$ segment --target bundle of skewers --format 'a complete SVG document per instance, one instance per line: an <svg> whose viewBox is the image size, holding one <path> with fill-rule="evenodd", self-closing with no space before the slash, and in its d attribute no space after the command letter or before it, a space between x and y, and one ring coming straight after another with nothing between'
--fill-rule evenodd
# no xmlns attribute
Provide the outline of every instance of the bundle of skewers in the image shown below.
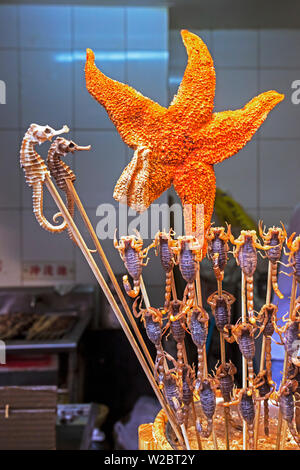
<svg viewBox="0 0 300 470"><path fill-rule="evenodd" d="M300 299L297 295L297 285L300 280L300 235L292 234L288 239L284 226L265 229L260 222L258 235L255 230L243 230L236 239L229 228L210 226L205 236L205 242L218 288L207 299L220 339L220 363L213 374L208 374L206 345L209 323L209 314L203 307L200 272L200 262L203 258L203 244L192 234L176 237L172 230L159 232L147 248L138 232L114 240L114 247L118 250L127 272L123 278L123 286L119 286L114 273L74 186L76 176L62 159L69 153L90 149L90 146L80 146L58 135L69 130L66 125L57 132L49 126L32 124L25 134L21 149L21 162L27 182L33 191L33 210L39 224L48 232L57 233L67 230L72 241L82 252L128 339L172 428L178 448L191 449L189 430L194 429L198 449L202 450L210 438L215 449L221 447L215 429L216 411L222 409L225 448L230 450L232 430L239 429L243 437L243 449L257 449L260 436L270 434L269 405L278 406L278 422L275 449L285 448L288 429L296 445L300 446L300 410L299 406L300 380L299 337L300 313ZM142 276L143 269L148 263L151 248L159 258L165 275L165 295L160 305L151 305ZM283 327L278 325L276 301L271 304L272 296L282 298L277 281L277 273L283 249L288 255L288 266L292 268L289 274L293 278L289 312L285 315ZM236 300L233 295L223 289L223 280L231 245L234 258L241 271L241 315L236 324L232 323L231 307ZM267 258L268 272L266 301L258 313L255 309L253 287L258 253ZM274 332L278 334L285 351L284 367L281 384L277 389L272 377L271 339ZM242 387L238 389L235 384L236 366L226 357L226 344L236 342L242 356ZM53 217L53 224L43 215L43 196L44 186L48 189L60 211ZM74 221L75 206L77 207L90 235L94 248L89 249ZM189 364L186 348L186 335L191 337L197 352L197 364ZM98 254L121 303L116 302L95 259ZM49 149L46 165L35 149L36 145L50 140L56 137ZM174 280L174 271L177 267L186 284L182 298L178 298ZM148 337L155 347L156 355L152 357L144 341L137 321L140 317ZM262 334L262 344L259 370L255 374L254 363L256 340ZM177 345L175 357L168 353L163 346L163 339L170 335ZM233 418L232 411L237 404L240 421ZM131 310L125 296L135 299ZM56 186L65 193L66 205L62 199ZM55 223L60 216L64 220L59 224Z"/></svg>

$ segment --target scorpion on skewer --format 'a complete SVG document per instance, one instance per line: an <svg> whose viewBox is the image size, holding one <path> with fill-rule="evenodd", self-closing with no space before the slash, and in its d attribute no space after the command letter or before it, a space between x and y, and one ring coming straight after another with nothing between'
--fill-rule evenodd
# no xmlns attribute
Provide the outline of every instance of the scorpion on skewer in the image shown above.
<svg viewBox="0 0 300 470"><path fill-rule="evenodd" d="M114 246L118 251L121 258L128 272L133 279L134 283L134 287L132 289L127 275L123 275L123 285L126 292L130 297L137 297L140 291L140 278L142 271L142 267L148 265L149 258L144 262L143 260L147 257L149 249L153 247L153 243L143 249L143 241L138 231L135 229L136 235L122 236L118 243L116 236L117 228L114 237Z"/></svg>
<svg viewBox="0 0 300 470"><path fill-rule="evenodd" d="M51 145L47 157L47 165L51 175L60 189L65 192L66 196L67 208L72 218L74 217L74 201L72 195L71 195L67 185L66 180L73 182L76 180L75 174L67 164L60 159L69 153L73 153L76 151L90 150L91 146L79 146L74 142L58 136ZM68 226L68 233L71 240L75 241L73 236ZM59 212L53 216L53 220L56 221L56 218L63 215Z"/></svg>
<svg viewBox="0 0 300 470"><path fill-rule="evenodd" d="M288 264L280 263L287 267L291 267L293 272L289 273L282 272L288 276L292 276L293 275L298 283L300 282L300 235L296 236L295 240L294 238L297 232L293 232L286 242L288 249L290 250L288 254Z"/></svg>
<svg viewBox="0 0 300 470"><path fill-rule="evenodd" d="M133 313L136 318L140 317L143 322L149 340L153 343L156 348L157 355L156 358L156 362L158 373L159 371L158 377L163 377L163 366L164 354L161 342L163 333L162 331L163 327L163 312L160 310L152 307L144 309L139 309L138 313L137 308L138 297L133 304ZM160 386L162 382L160 378ZM142 305L140 303L139 307Z"/></svg>
<svg viewBox="0 0 300 470"><path fill-rule="evenodd" d="M27 184L33 188L33 211L38 222L44 229L52 233L59 233L63 231L68 227L65 219L60 225L54 226L46 219L43 213L43 186L46 175L50 175L43 160L35 150L35 146L49 140L50 142L54 136L70 131L67 126L63 126L63 128L57 131L47 125L45 126L41 126L37 124L31 124L26 133L23 139L20 152L20 164L24 171Z"/></svg>
<svg viewBox="0 0 300 470"><path fill-rule="evenodd" d="M254 325L247 322L242 322L238 321L235 326L230 326L230 330L227 325L224 328L224 336L227 341L230 342L236 341L239 347L240 351L243 356L247 361L248 371L248 375L249 387L252 388L254 379L253 359L255 355L255 347L254 334L258 327ZM227 334L230 333L230 336Z"/></svg>
<svg viewBox="0 0 300 470"><path fill-rule="evenodd" d="M235 297L229 293L223 290L220 296L217 291L213 293L208 297L207 302L210 306L215 319L216 326L219 332L223 333L225 326L230 325L231 321L231 306L235 301Z"/></svg>
<svg viewBox="0 0 300 470"><path fill-rule="evenodd" d="M255 230L242 230L239 237L235 240L231 234L230 239L231 243L235 246L233 253L237 263L241 268L244 274L246 279L247 295L247 309L249 318L252 318L254 314L253 299L253 276L255 272L257 264L257 249L264 250L264 251L268 250L273 247L267 245L263 246L258 242L257 237Z"/></svg>
<svg viewBox="0 0 300 470"><path fill-rule="evenodd" d="M232 398L234 386L234 376L237 372L237 370L233 363L230 361L225 363L218 366L216 370L215 377L216 382L221 392L224 402L230 402Z"/></svg>
<svg viewBox="0 0 300 470"><path fill-rule="evenodd" d="M189 410L190 406L193 401L193 397L195 377L195 372L193 368L189 365L185 363L182 369L182 398L183 406L184 422L187 427L188 423L188 418Z"/></svg>
<svg viewBox="0 0 300 470"><path fill-rule="evenodd" d="M248 435L249 449L252 450L254 449L254 427L255 411L255 407L253 397L252 389L246 388L242 388L238 393L234 400L230 402L224 402L223 405L225 407L236 405L238 405L238 410L242 418L247 424Z"/></svg>
<svg viewBox="0 0 300 470"><path fill-rule="evenodd" d="M266 255L269 260L271 264L271 278L273 290L280 299L283 299L284 295L280 292L277 281L277 265L280 260L284 241L285 241L287 235L286 230L283 223L281 222L283 228L273 226L268 229L268 232L265 232L265 228L262 227L262 220L259 223L259 233L265 244L271 247L270 249L266 250Z"/></svg>
<svg viewBox="0 0 300 470"><path fill-rule="evenodd" d="M194 307L188 315L188 328L191 334L192 339L197 348L198 360L197 380L201 381L203 376L204 362L203 348L205 347L208 332L208 328L209 316L203 307Z"/></svg>
<svg viewBox="0 0 300 470"><path fill-rule="evenodd" d="M154 243L156 256L159 252L161 264L165 272L166 276L165 298L164 309L168 310L170 302L171 297L172 285L172 274L175 262L174 255L172 248L175 242L172 237L173 231L170 229L169 233L163 232L158 232L155 237Z"/></svg>
<svg viewBox="0 0 300 470"><path fill-rule="evenodd" d="M283 418L287 423L290 431L294 439L300 448L300 437L298 434L294 424L295 406L295 393L298 388L298 384L297 380L287 379L280 387L278 392L276 394L275 401L279 406Z"/></svg>
<svg viewBox="0 0 300 470"><path fill-rule="evenodd" d="M199 269L199 262L201 259L202 248L195 236L183 236L177 238L176 243L172 248L177 258L177 263L179 264L179 268L184 279L187 283L186 292L185 290L184 298L188 297L188 299L193 301L195 297L195 289L194 282L196 278L197 273Z"/></svg>
<svg viewBox="0 0 300 470"><path fill-rule="evenodd" d="M297 366L292 363L289 366L287 373L287 379L290 380L296 380L298 385L297 390L296 388L294 394L295 398L295 423L298 435L300 432L300 366Z"/></svg>
<svg viewBox="0 0 300 470"><path fill-rule="evenodd" d="M255 397L255 400L259 401L263 401L264 405L264 432L266 436L269 436L269 405L268 401L275 389L275 383L270 381L268 371L264 369L259 372L255 378L253 383L254 387L259 393L259 397Z"/></svg>
<svg viewBox="0 0 300 470"><path fill-rule="evenodd" d="M186 330L187 332L186 319L187 312L190 307L190 303L184 305L183 301L175 300L170 301L170 307L168 313L168 320L163 333L165 333L169 327L170 331L177 345L177 360L178 374L180 378L182 376L183 360L184 343L185 335Z"/></svg>
<svg viewBox="0 0 300 470"><path fill-rule="evenodd" d="M225 227L211 227L208 231L207 237L208 243L208 256L211 260L216 279L222 282L224 275L224 270L227 263L228 257L228 253L229 249L228 242L230 240L231 232L231 226L227 224L227 233L225 233Z"/></svg>
<svg viewBox="0 0 300 470"><path fill-rule="evenodd" d="M184 416L182 406L182 397L180 392L181 382L176 371L176 368L171 369L167 369L163 368L163 372L158 373L158 363L155 363L154 376L160 385L160 387L163 391L166 399L171 408L175 414L179 425L184 424ZM165 353L166 358L172 361L176 362L170 355Z"/></svg>
<svg viewBox="0 0 300 470"><path fill-rule="evenodd" d="M270 384L272 384L272 369L271 358L272 360L271 353L271 338L274 332L274 327L277 323L277 317L278 307L273 303L263 305L255 321L261 324L259 327L265 338L265 351L266 371L267 377Z"/></svg>
<svg viewBox="0 0 300 470"><path fill-rule="evenodd" d="M295 366L300 366L300 356L299 352L300 348L300 297L298 297L295 302L295 305L290 317L286 321L286 317L289 313L285 314L281 319L286 323L281 327L279 327L274 320L273 325L275 330L278 334L281 340L281 344L283 345L290 360Z"/></svg>
<svg viewBox="0 0 300 470"><path fill-rule="evenodd" d="M206 430L205 428L204 430L199 418L197 419L196 424L196 428L199 433L202 437L207 438L211 435L213 427L213 418L216 408L216 395L215 393L216 385L213 378L208 376L208 377L202 380L196 380L195 391L199 392L201 408L206 418L207 422Z"/></svg>
<svg viewBox="0 0 300 470"><path fill-rule="evenodd" d="M234 376L237 372L237 370L231 360L223 364L222 363L216 368L216 372L214 374L214 378L216 382L217 387L220 389L224 402L229 402L232 400L234 389ZM224 411L228 414L228 418L231 425L237 429L241 430L240 425L236 423L230 415L230 410L227 406Z"/></svg>

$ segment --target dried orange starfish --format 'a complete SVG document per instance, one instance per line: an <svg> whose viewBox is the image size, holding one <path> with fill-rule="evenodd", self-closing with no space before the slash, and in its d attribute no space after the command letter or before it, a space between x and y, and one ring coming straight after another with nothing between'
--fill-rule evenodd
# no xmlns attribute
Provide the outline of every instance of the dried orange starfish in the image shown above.
<svg viewBox="0 0 300 470"><path fill-rule="evenodd" d="M215 86L215 72L212 58L204 42L196 35L184 30L180 33L188 53L188 63L177 94L168 108L163 107L144 96L129 86L106 77L94 64L94 53L88 48L85 72L87 90L105 108L125 143L135 150L134 157L124 170L115 187L114 198L121 202L125 202L135 210L143 211L168 188L173 184L183 204L191 204L194 209L196 204L204 204L204 229L207 230L210 224L215 198L215 177L213 165L226 159L238 152L251 138L275 105L283 99L284 95L271 91L263 93L251 100L243 109L213 113ZM207 248L203 248L203 257ZM196 222L193 218L193 229Z"/></svg>

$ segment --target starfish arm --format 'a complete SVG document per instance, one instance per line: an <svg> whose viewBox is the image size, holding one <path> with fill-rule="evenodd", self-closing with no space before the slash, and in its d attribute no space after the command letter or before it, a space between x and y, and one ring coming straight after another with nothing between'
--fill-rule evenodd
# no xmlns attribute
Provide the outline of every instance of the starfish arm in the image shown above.
<svg viewBox="0 0 300 470"><path fill-rule="evenodd" d="M189 214L190 220L185 220L185 225L191 227L193 232L198 237L204 237L210 226L214 206L216 187L216 181L213 166L194 159L187 159L176 171L173 182L174 187L181 200L183 206L190 205L192 209ZM200 221L197 215L203 211L197 209L201 203L203 205L204 213L204 220ZM204 244L202 250L202 258L206 255L207 243L204 239Z"/></svg>
<svg viewBox="0 0 300 470"><path fill-rule="evenodd" d="M174 173L176 168L175 164L171 164L161 163L154 153L147 148L139 147L135 152L131 161L123 171L114 189L113 197L119 202L128 204L128 206L137 211L142 212L148 208L154 200L155 200L166 190L171 186Z"/></svg>
<svg viewBox="0 0 300 470"><path fill-rule="evenodd" d="M205 44L200 37L185 30L181 30L181 35L188 54L188 61L182 81L178 91L168 109L168 116L174 120L180 120L188 129L192 124L198 127L202 123L208 120L211 116L213 110L215 89L215 72L212 58Z"/></svg>
<svg viewBox="0 0 300 470"><path fill-rule="evenodd" d="M267 117L268 114L285 96L274 91L268 91L254 98L241 109L233 111L226 111L213 114L212 119L207 125L203 126L198 135L198 140L197 144L201 155L201 161L211 164L215 164L224 160L237 153L240 149L244 147Z"/></svg>
<svg viewBox="0 0 300 470"><path fill-rule="evenodd" d="M140 93L128 85L121 83L106 76L97 68L94 62L95 57L92 50L87 49L85 72L86 86L89 92L106 110L110 118L116 127L120 135L126 144L135 149L139 144L148 144L148 135L156 129L159 130L159 123L166 110L166 109Z"/></svg>

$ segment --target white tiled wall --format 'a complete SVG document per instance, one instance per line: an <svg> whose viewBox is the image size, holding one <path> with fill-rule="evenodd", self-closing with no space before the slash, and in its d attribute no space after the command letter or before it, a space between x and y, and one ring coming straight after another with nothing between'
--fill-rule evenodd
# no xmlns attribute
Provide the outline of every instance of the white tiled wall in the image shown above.
<svg viewBox="0 0 300 470"><path fill-rule="evenodd" d="M31 190L26 186L18 162L18 149L24 133L32 121L59 127L66 123L71 129L70 136L83 145L92 144L92 151L68 157L67 161L77 173L77 189L95 227L97 223L96 208L102 202L115 204L112 194L114 185L122 170L132 155L132 150L125 146L101 106L90 96L85 87L84 72L85 48L90 47L95 51L97 64L110 77L130 84L159 103L166 105L176 91L186 65L186 54L179 31L168 31L168 14L165 8L130 8L10 5L0 5L0 80L5 80L7 87L7 104L0 107L0 285L22 285L21 267L24 261L72 261L76 269L76 282L93 282L93 277L79 250L69 241L66 234L53 235L42 230L32 216ZM262 217L267 225L287 221L294 206L300 200L298 177L300 166L298 151L300 140L300 106L291 104L291 83L300 78L300 30L204 30L196 31L206 42L214 58L217 76L215 107L217 111L241 107L256 94L271 88L287 94L285 100L272 112L255 137L240 153L216 167L217 185L230 193L256 218ZM153 296L157 295L163 276L158 261L153 259L151 269L145 270L145 277ZM117 253L112 247L111 239L102 243L115 270L123 270ZM55 211L53 202L45 190L45 212L49 220ZM48 146L41 146L40 153L45 158ZM166 202L166 194L160 199Z"/></svg>
<svg viewBox="0 0 300 470"><path fill-rule="evenodd" d="M291 101L292 90L291 85L293 81L300 79L300 30L193 30L206 42L213 57L216 70L216 86L215 111L240 108L250 99L261 92L274 89L285 94L285 100L272 111L259 131L243 150L236 155L215 167L218 186L227 191L247 209L252 216L263 219L267 225L278 224L280 220L288 224L294 206L300 201L300 187L297 182L300 171L300 105L294 105ZM179 31L170 30L170 43L169 98L173 96L181 79L186 63L186 55Z"/></svg>
<svg viewBox="0 0 300 470"><path fill-rule="evenodd" d="M92 150L67 157L66 162L74 169L77 176L77 189L95 228L99 220L96 214L97 204L106 203L117 205L112 196L114 185L133 153L125 146L102 107L86 91L84 75L85 52L87 47L94 49L97 64L102 71L113 79L129 83L163 105L167 105L168 43L168 12L166 8L137 8L16 5L0 5L0 80L5 80L7 91L6 104L0 106L0 286L22 285L22 262L74 262L77 282L94 282L94 278L79 250L68 238L67 233L51 234L41 229L32 214L32 190L25 184L23 172L19 167L19 150L21 141L26 130L32 122L51 125L57 129L66 123L71 128L70 137L82 145L92 144ZM124 268L111 240L104 240L103 246L115 270L123 273ZM45 188L44 211L49 222L56 211L54 203ZM76 217L88 245L92 247L85 228ZM39 147L39 152L44 158L47 154L48 144ZM151 276L152 285L159 284L158 276Z"/></svg>

